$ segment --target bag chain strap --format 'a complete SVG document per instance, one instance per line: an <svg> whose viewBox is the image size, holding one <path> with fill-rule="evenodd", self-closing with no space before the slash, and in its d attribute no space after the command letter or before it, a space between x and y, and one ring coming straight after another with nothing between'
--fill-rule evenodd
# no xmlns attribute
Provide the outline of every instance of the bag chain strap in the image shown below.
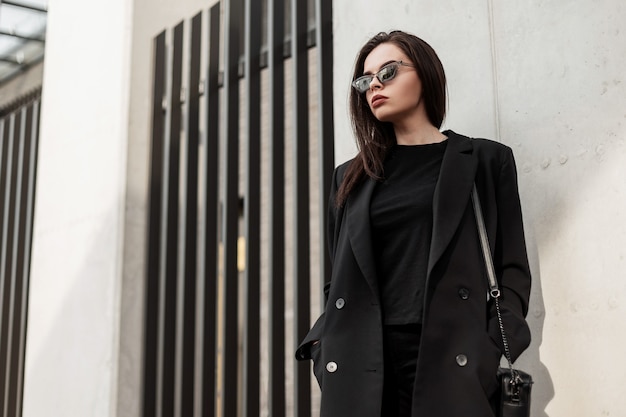
<svg viewBox="0 0 626 417"><path fill-rule="evenodd" d="M507 360L511 374L511 383L515 389L516 384L522 380L513 368L507 337L505 333L500 309L499 300L501 293L495 275L495 270L492 258L480 202L476 185L474 184L472 192L472 198L474 207L474 211L478 228L480 241L488 277L489 283L489 293L494 299L500 331L505 352L505 356Z"/></svg>

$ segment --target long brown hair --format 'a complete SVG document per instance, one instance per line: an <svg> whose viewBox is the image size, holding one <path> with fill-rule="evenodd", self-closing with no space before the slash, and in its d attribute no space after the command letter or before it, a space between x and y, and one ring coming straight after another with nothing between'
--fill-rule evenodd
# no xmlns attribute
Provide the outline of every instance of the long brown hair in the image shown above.
<svg viewBox="0 0 626 417"><path fill-rule="evenodd" d="M349 104L352 125L359 151L352 163L348 167L335 198L335 204L339 207L343 206L350 192L367 176L379 180L383 173L383 163L388 150L396 141L392 124L388 122L381 122L375 118L370 109L364 94L351 88ZM383 43L392 43L401 49L414 65L422 85L422 97L429 120L435 127L440 128L445 116L446 98L446 81L443 66L436 53L430 45L418 37L402 31L394 31L387 33L383 32L379 33L369 40L361 49L356 60L353 77L353 81L363 74L365 60L374 48Z"/></svg>

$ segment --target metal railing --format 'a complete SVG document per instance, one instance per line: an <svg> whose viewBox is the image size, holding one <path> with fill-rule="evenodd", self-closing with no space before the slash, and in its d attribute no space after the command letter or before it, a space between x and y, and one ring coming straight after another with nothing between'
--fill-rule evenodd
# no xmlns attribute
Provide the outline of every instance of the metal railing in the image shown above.
<svg viewBox="0 0 626 417"><path fill-rule="evenodd" d="M7 110L3 110L0 116L0 417L18 417L22 415L22 405L29 280L36 170L37 153L39 129L40 89Z"/></svg>
<svg viewBox="0 0 626 417"><path fill-rule="evenodd" d="M143 416L286 416L311 416L311 379L309 363L296 363L289 348L304 337L310 326L312 303L320 295L311 293L312 282L320 292L329 270L324 243L325 205L334 162L332 91L332 1L233 0L221 2L155 37L154 45L153 109L146 288Z"/></svg>

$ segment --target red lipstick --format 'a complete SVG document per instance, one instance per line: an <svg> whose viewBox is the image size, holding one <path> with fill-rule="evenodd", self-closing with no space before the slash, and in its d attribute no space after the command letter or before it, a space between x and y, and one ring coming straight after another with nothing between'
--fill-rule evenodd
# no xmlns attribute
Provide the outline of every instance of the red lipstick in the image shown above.
<svg viewBox="0 0 626 417"><path fill-rule="evenodd" d="M373 96L371 100L371 107L374 108L375 108L381 105L389 98L383 95L378 94L374 96Z"/></svg>

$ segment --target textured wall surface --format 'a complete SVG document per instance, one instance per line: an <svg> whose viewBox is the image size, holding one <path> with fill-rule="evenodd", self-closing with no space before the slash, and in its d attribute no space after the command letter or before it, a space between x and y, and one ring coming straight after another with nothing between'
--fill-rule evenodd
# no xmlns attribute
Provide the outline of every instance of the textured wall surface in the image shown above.
<svg viewBox="0 0 626 417"><path fill-rule="evenodd" d="M436 49L445 66L449 82L449 112L445 127L468 135L494 138L512 147L516 156L529 253L534 279L529 320L533 333L533 342L517 364L529 370L535 378L532 417L559 416L626 416L626 405L620 398L626 388L622 367L614 365L626 341L626 282L624 278L626 243L626 216L623 210L626 199L626 88L623 69L626 65L626 34L621 24L626 17L626 9L620 0L542 1L468 1L463 4L451 1L397 1L392 8L387 3L365 0L357 7L346 1L335 2L337 163L355 154L346 109L348 89L354 59L360 46L374 33L397 28L409 31L425 39Z"/></svg>

